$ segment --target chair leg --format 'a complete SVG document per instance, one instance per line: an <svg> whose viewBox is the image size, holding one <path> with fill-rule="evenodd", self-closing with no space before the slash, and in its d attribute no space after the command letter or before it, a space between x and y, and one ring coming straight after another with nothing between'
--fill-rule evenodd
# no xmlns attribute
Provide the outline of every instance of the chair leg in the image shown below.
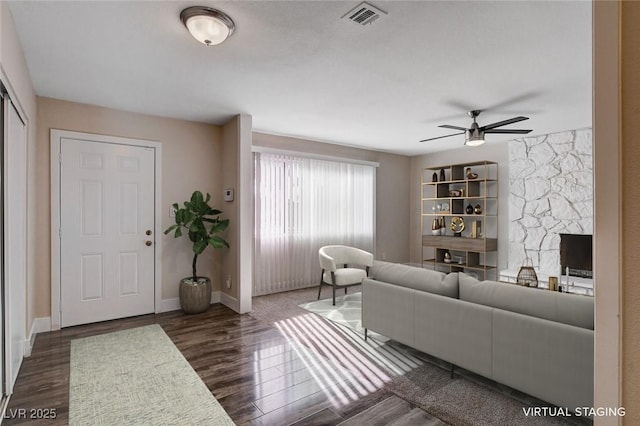
<svg viewBox="0 0 640 426"><path fill-rule="evenodd" d="M324 274L324 268L321 273L321 277L319 287L318 293L318 297L317 300L319 300L320 299L322 286Z"/></svg>
<svg viewBox="0 0 640 426"><path fill-rule="evenodd" d="M365 328L364 333L364 340L367 341L368 337L368 330L369 329Z"/></svg>
<svg viewBox="0 0 640 426"><path fill-rule="evenodd" d="M335 305L335 301L336 285L336 281L335 274L332 270L331 274L332 280L332 289L333 301L333 305Z"/></svg>
<svg viewBox="0 0 640 426"><path fill-rule="evenodd" d="M344 290L345 296L347 293L347 287L345 287Z"/></svg>

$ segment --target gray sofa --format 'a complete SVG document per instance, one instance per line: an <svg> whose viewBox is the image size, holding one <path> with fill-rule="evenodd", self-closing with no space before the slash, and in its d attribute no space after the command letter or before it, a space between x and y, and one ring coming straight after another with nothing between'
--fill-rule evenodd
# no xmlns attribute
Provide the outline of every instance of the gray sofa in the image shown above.
<svg viewBox="0 0 640 426"><path fill-rule="evenodd" d="M463 273L448 274L404 265L376 261L372 268L372 278L364 279L362 291L362 323L363 327L453 364L563 408L589 407L593 406L594 332L593 298L588 297L533 289L489 281L481 282Z"/></svg>

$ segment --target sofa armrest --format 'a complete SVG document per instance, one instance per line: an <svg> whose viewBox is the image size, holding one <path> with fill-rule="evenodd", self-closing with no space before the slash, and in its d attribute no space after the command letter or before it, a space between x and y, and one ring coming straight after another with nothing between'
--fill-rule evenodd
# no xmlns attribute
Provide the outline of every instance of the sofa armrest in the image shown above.
<svg viewBox="0 0 640 426"><path fill-rule="evenodd" d="M367 278L363 280L362 293L362 326L399 342L412 346L414 342L414 290Z"/></svg>

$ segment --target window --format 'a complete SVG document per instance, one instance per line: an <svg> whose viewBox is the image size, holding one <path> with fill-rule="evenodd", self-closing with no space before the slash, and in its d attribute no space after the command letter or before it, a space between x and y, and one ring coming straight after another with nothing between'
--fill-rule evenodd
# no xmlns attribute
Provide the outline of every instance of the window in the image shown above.
<svg viewBox="0 0 640 426"><path fill-rule="evenodd" d="M339 244L356 247L372 252L374 245L374 210L375 166L262 152L255 154L255 237L254 296L316 285L321 277L317 250L324 245Z"/></svg>

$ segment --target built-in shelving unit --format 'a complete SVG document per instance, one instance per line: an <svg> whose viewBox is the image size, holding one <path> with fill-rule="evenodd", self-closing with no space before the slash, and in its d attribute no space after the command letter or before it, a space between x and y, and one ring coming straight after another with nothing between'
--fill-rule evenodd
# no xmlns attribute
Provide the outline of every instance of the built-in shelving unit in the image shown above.
<svg viewBox="0 0 640 426"><path fill-rule="evenodd" d="M421 217L423 266L444 272L464 271L481 279L497 278L498 220L498 164L489 160L424 168L422 175ZM451 221L464 222L464 229L456 234L451 228ZM438 231L433 230L434 222L445 226ZM444 172L444 179L440 178Z"/></svg>

